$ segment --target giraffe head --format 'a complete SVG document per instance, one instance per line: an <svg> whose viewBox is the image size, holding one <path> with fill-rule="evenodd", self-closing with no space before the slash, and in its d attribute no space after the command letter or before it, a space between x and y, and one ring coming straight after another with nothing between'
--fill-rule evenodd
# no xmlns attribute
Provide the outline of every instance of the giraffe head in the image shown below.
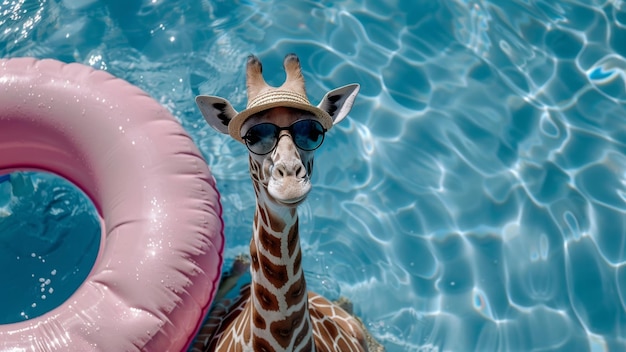
<svg viewBox="0 0 626 352"><path fill-rule="evenodd" d="M246 109L238 113L226 99L213 96L197 96L196 102L206 121L218 131L227 134L248 147L250 156L250 170L257 196L264 196L272 203L290 207L296 206L304 200L311 188L310 176L312 172L314 150L320 146L326 132L348 114L359 91L359 84L352 84L329 91L317 106L310 105L306 94L305 85L299 60L295 54L288 54L283 61L286 74L286 81L279 87L268 86L262 75L262 64L255 55L248 58L246 74L248 102Z"/></svg>

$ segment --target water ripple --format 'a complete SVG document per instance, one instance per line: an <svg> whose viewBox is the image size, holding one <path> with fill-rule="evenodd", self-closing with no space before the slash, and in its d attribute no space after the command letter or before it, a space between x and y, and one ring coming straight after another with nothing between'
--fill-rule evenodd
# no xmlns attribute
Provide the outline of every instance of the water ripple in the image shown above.
<svg viewBox="0 0 626 352"><path fill-rule="evenodd" d="M348 118L328 133L324 146L317 151L313 191L300 210L307 276L315 289L330 296L349 295L358 314L390 351L487 350L623 350L626 346L623 329L626 306L625 270L626 152L626 7L622 1L589 0L515 0L393 1L345 0L329 3L310 1L110 1L73 0L57 1L26 0L0 2L0 53L4 56L32 56L82 62L125 78L150 93L175 115L196 141L218 180L225 213L228 258L248 249L254 196L249 180L245 146L207 127L192 100L197 93L226 96L239 111L245 107L244 59L252 52L262 57L267 82L281 84L283 54L295 51L301 58L310 98L316 103L328 89L359 81L362 90Z"/></svg>

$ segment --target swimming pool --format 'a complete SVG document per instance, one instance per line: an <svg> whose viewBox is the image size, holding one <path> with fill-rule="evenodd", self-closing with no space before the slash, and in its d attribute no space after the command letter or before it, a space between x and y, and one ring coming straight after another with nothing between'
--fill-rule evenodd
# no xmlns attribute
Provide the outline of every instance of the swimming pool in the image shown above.
<svg viewBox="0 0 626 352"><path fill-rule="evenodd" d="M312 2L272 1L177 1L5 0L0 2L0 57L33 56L80 62L108 71L143 88L175 115L198 144L218 181L224 209L227 259L248 250L254 202L244 147L206 126L192 99L199 93L225 96L240 109L245 105L244 66L246 55L255 52L263 61L267 81L281 83L281 62L285 53L296 52L301 58L310 96L315 103L327 89L356 81L363 88L349 118L331 131L317 154L313 191L300 210L304 266L310 288L333 298L343 294L353 301L356 312L389 351L626 350L626 343L626 115L626 4L620 1L432 1L428 0ZM9 199L0 191L0 229L18 216L20 204L50 202L41 193ZM65 214L75 211L89 212L76 189L53 194L54 204L66 204ZM62 181L36 173L31 180L49 195L64 185ZM51 278L56 293L61 289L48 270L33 279L36 291ZM48 219L69 227L76 217L55 218ZM89 228L98 234L97 221ZM42 214L55 207L42 206ZM87 239L84 246L98 246Z"/></svg>

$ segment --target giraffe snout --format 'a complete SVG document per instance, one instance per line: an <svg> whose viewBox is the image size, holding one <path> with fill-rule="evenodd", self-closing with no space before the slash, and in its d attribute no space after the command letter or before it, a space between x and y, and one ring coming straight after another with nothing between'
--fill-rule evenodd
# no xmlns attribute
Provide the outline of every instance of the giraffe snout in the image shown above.
<svg viewBox="0 0 626 352"><path fill-rule="evenodd" d="M271 169L271 176L268 185L269 195L275 200L281 203L292 206L297 205L305 199L311 188L305 166L298 160L284 162L280 161L273 165Z"/></svg>
<svg viewBox="0 0 626 352"><path fill-rule="evenodd" d="M280 203L291 206L297 206L305 199L311 188L311 184L309 178L309 174L293 141L285 130L279 139L277 146L269 159L270 164L269 173L268 192L272 198Z"/></svg>
<svg viewBox="0 0 626 352"><path fill-rule="evenodd" d="M290 163L284 162L279 162L275 164L272 170L272 177L277 180L280 180L286 177L294 177L296 180L305 178L307 174L303 164L299 160Z"/></svg>

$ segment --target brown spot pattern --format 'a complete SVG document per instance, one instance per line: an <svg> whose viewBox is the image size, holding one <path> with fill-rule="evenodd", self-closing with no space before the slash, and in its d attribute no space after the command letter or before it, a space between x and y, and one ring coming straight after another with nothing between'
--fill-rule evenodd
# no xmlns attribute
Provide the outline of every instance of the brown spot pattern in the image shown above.
<svg viewBox="0 0 626 352"><path fill-rule="evenodd" d="M275 351L271 346L268 341L264 339L257 336L255 336L252 343L253 349L256 352L275 352Z"/></svg>
<svg viewBox="0 0 626 352"><path fill-rule="evenodd" d="M305 321L302 329L299 333L295 338L294 342L294 346L299 346L307 336L309 333L310 325L309 321ZM302 349L303 352L309 352L313 350L313 339L309 339L305 346Z"/></svg>
<svg viewBox="0 0 626 352"><path fill-rule="evenodd" d="M277 311L279 307L277 298L274 294L260 284L254 284L254 293L259 303L263 309L270 311Z"/></svg>
<svg viewBox="0 0 626 352"><path fill-rule="evenodd" d="M254 311L253 314L253 318L254 326L255 326L260 329L265 329L266 327L266 321L258 311Z"/></svg>
<svg viewBox="0 0 626 352"><path fill-rule="evenodd" d="M261 269L265 277L274 287L278 288L282 287L288 278L287 273L287 269L285 265L278 265L271 262L268 258L264 256L260 253L258 253L258 257Z"/></svg>
<svg viewBox="0 0 626 352"><path fill-rule="evenodd" d="M286 348L288 347L292 339L295 330L301 322L303 314L302 310L295 312L286 318L282 320L273 322L270 326L270 330L273 336L281 347Z"/></svg>
<svg viewBox="0 0 626 352"><path fill-rule="evenodd" d="M263 226L260 226L258 236L261 243L264 249L271 254L276 257L281 257L281 239L275 236L268 233Z"/></svg>
<svg viewBox="0 0 626 352"><path fill-rule="evenodd" d="M328 320L324 320L323 323L324 326L329 335L330 336L334 336L338 335L337 327L336 326L332 321Z"/></svg>
<svg viewBox="0 0 626 352"><path fill-rule="evenodd" d="M289 231L287 239L288 253L289 257L292 257L299 245L298 221L297 219L295 224Z"/></svg>
<svg viewBox="0 0 626 352"><path fill-rule="evenodd" d="M199 333L194 346L193 351L221 351L225 350L232 351L241 350L241 345L238 349L229 347L232 341L230 334L248 320L247 318L249 310L246 304L249 300L250 294L250 285L245 285L240 291L239 297L233 302L227 299L217 303L215 307L211 312L207 321Z"/></svg>
<svg viewBox="0 0 626 352"><path fill-rule="evenodd" d="M260 219L259 219L263 224L267 224L269 220L267 213L264 207L260 206L259 205L258 210L260 217ZM257 228L257 230L259 226L255 223L255 228Z"/></svg>
<svg viewBox="0 0 626 352"><path fill-rule="evenodd" d="M355 352L361 352L367 350L364 336L359 323L355 318L342 309L321 296L309 292L309 310L312 322L317 351L325 351L332 352L336 351Z"/></svg>
<svg viewBox="0 0 626 352"><path fill-rule="evenodd" d="M254 272L258 272L260 268L260 265L258 257L258 253L255 242L253 241L252 240L250 247L251 267Z"/></svg>
<svg viewBox="0 0 626 352"><path fill-rule="evenodd" d="M301 268L302 257L301 252L298 252L295 259L294 260L294 264L292 269L294 274L299 272Z"/></svg>
<svg viewBox="0 0 626 352"><path fill-rule="evenodd" d="M287 306L293 306L297 304L302 301L306 292L306 284L302 281L297 281L291 286L287 292L286 296L286 300Z"/></svg>
<svg viewBox="0 0 626 352"><path fill-rule="evenodd" d="M276 214L270 212L268 215L269 215L269 223L266 222L265 225L269 225L273 232L282 233L285 229L286 224L284 220L276 215Z"/></svg>

